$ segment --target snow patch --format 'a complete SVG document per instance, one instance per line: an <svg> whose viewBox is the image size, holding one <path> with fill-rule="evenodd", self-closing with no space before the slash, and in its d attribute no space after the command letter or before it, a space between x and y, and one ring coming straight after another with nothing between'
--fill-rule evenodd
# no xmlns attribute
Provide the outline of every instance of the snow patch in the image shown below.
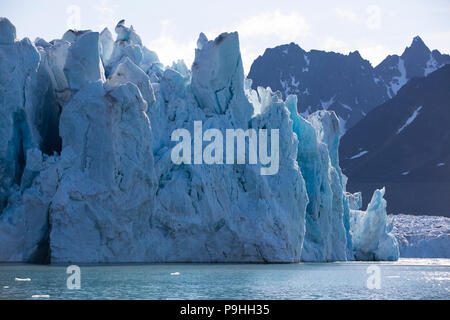
<svg viewBox="0 0 450 320"><path fill-rule="evenodd" d="M440 67L438 64L438 63L432 55L430 52L430 58L427 62L424 72L424 76L428 76L431 73L435 71Z"/></svg>
<svg viewBox="0 0 450 320"><path fill-rule="evenodd" d="M397 134L399 134L408 126L416 119L420 112L422 108L422 106L419 106L414 112L407 120L403 126L397 130Z"/></svg>
<svg viewBox="0 0 450 320"><path fill-rule="evenodd" d="M407 83L406 70L403 58L399 58L399 63L398 61L397 69L400 73L400 76L396 77L394 77L390 83L390 87L393 93L396 95L399 90ZM388 94L390 95L389 91Z"/></svg>
<svg viewBox="0 0 450 320"><path fill-rule="evenodd" d="M369 152L367 151L361 151L361 152L350 158L348 159L353 160L359 158L367 154Z"/></svg>
<svg viewBox="0 0 450 320"><path fill-rule="evenodd" d="M295 76L291 76L291 85L297 88L299 87L300 83L300 82L296 80Z"/></svg>
<svg viewBox="0 0 450 320"><path fill-rule="evenodd" d="M345 104L341 103L341 106L350 111L354 110L349 106Z"/></svg>
<svg viewBox="0 0 450 320"><path fill-rule="evenodd" d="M308 55L304 55L305 63L306 61L307 66L310 66L310 59L306 56Z"/></svg>
<svg viewBox="0 0 450 320"><path fill-rule="evenodd" d="M332 98L327 101L321 101L321 105L323 110L328 110L330 106L334 104L335 100L335 96L332 97Z"/></svg>

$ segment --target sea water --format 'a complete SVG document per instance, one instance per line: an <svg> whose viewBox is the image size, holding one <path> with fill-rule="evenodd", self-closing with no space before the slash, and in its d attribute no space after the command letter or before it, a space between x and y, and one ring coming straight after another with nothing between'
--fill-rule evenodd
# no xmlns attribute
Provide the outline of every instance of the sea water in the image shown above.
<svg viewBox="0 0 450 320"><path fill-rule="evenodd" d="M217 264L173 264L151 265L110 265L80 266L79 282L80 290L70 290L67 279L72 275L67 273L67 266L21 265L0 264L0 299L118 299L173 300L186 299L190 300L203 299L267 299L271 300L288 299L450 299L450 259L402 259L397 262L364 263L360 262L317 263L307 263L279 265Z"/></svg>

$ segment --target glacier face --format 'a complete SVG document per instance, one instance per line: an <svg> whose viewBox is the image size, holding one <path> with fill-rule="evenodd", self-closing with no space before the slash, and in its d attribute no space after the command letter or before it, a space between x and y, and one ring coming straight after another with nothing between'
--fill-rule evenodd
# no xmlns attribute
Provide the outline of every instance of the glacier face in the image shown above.
<svg viewBox="0 0 450 320"><path fill-rule="evenodd" d="M0 122L0 261L65 263L70 262L275 262L328 261L362 259L394 259L399 246L387 235L385 206L379 196L367 212L353 213L358 203L345 192L346 178L340 170L338 158L339 122L334 112L321 111L304 118L298 114L296 96L290 96L284 102L279 93L266 89L251 90L251 80L245 80L237 33L223 34L211 42L201 33L192 71L181 61L164 68L155 53L145 48L135 30L121 21L116 28L116 42L107 28L101 32L68 30L61 39L48 42L38 38L34 44L27 39L17 42L14 27L7 19L0 19L0 108L2 116ZM193 121L202 121L204 129L279 129L280 161L278 174L266 177L260 174L261 165L176 165L171 161L172 131L183 128L194 134ZM376 229L365 238L366 229Z"/></svg>

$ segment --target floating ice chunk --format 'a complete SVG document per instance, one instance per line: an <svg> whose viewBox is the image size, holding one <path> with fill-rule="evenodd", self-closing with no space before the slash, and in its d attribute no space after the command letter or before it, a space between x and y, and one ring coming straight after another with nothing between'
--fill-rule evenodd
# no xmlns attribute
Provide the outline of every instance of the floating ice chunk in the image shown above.
<svg viewBox="0 0 450 320"><path fill-rule="evenodd" d="M404 125L397 130L397 134L399 134L408 126L416 119L420 112L422 108L422 106L421 106L417 108L413 113L407 120Z"/></svg>
<svg viewBox="0 0 450 320"><path fill-rule="evenodd" d="M32 295L32 299L49 299L50 297L50 295Z"/></svg>
<svg viewBox="0 0 450 320"><path fill-rule="evenodd" d="M20 282L29 282L32 280L29 278L17 278L16 276L15 281Z"/></svg>

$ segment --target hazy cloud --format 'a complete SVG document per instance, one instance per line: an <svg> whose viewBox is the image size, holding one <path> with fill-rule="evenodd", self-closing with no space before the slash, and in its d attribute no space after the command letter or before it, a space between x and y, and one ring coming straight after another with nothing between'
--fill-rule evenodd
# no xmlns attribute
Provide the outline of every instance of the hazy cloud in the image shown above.
<svg viewBox="0 0 450 320"><path fill-rule="evenodd" d="M353 10L349 9L340 8L336 8L335 11L336 16L341 19L346 20L353 23L357 23L361 22L359 17L358 16Z"/></svg>
<svg viewBox="0 0 450 320"><path fill-rule="evenodd" d="M241 36L242 37L271 36L277 37L284 41L293 41L302 36L306 36L310 35L310 26L302 16L295 12L288 14L282 13L278 10L273 12L263 13L249 18L242 21L235 27Z"/></svg>

